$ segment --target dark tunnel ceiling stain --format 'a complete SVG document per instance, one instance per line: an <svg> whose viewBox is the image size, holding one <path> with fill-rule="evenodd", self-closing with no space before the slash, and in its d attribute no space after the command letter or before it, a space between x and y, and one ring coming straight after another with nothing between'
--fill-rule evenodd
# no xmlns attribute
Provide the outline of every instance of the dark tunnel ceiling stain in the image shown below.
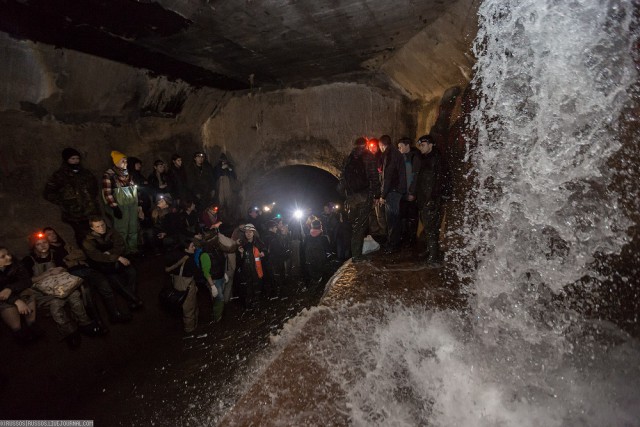
<svg viewBox="0 0 640 427"><path fill-rule="evenodd" d="M277 2L266 0L160 0L156 1L112 0L0 0L0 30L19 38L24 38L91 54L146 69L173 78L180 78L195 86L209 86L227 90L246 89L249 85L251 75L255 85L303 85L310 82L335 81L356 81L369 75L362 62L380 55L386 55L400 47L446 10L449 3L441 0L313 0L284 0Z"/></svg>

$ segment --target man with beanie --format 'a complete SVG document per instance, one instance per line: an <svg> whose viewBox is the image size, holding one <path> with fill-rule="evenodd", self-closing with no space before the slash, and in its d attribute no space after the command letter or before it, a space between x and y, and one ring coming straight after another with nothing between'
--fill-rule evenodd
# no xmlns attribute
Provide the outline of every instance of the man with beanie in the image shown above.
<svg viewBox="0 0 640 427"><path fill-rule="evenodd" d="M70 225L74 231L76 241L80 247L83 240L89 231L88 218L99 212L97 201L98 189L98 183L96 177L89 171L81 166L81 154L73 148L65 148L62 152L62 165L47 181L43 194L44 198L60 207L62 216L62 221Z"/></svg>
<svg viewBox="0 0 640 427"><path fill-rule="evenodd" d="M118 151L112 151L111 156L114 166L106 170L102 179L102 197L104 202L107 215L111 217L114 229L122 236L125 242L127 255L138 253L138 234L139 230L138 213L138 204L137 189L133 180L128 173L127 168L127 156Z"/></svg>
<svg viewBox="0 0 640 427"><path fill-rule="evenodd" d="M402 198L407 191L407 182L405 164L403 156L391 142L391 138L387 135L382 135L379 141L379 147L383 157L382 180L382 185L381 194L377 204L385 206L388 239L385 251L385 254L390 254L398 251L400 247L401 230L400 217L400 202Z"/></svg>

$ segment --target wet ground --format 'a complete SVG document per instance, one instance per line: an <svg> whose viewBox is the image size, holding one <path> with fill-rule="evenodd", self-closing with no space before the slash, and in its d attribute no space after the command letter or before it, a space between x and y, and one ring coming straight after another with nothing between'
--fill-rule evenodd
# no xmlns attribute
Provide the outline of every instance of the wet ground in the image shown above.
<svg viewBox="0 0 640 427"><path fill-rule="evenodd" d="M180 319L165 312L157 304L157 294L167 279L159 265L163 264L160 258L139 259L140 295L145 300L145 309L135 313L132 323L109 325L110 333L104 337L94 338L84 337L81 347L73 351L58 339L53 322L41 310L39 323L47 332L43 339L27 347L14 344L7 329L3 328L0 336L3 362L0 366L0 419L92 419L99 425L199 425L218 422L250 386L256 399L244 397L234 411L259 401L260 393L252 385L264 368L255 368L256 355L263 359L270 342L286 322L304 310L319 305L323 289L307 289L300 283L289 284L284 297L263 302L255 310L244 310L237 299L226 305L223 321L214 325L210 321L211 305L203 292L199 292L200 324L195 334L184 336ZM321 303L328 307L365 301L371 298L434 306L453 306L461 304L456 291L441 284L446 282L444 270L428 270L419 265L415 253L407 250L391 257L376 253L368 262L344 265ZM305 348L294 345L288 351L291 358L275 363L294 363ZM304 370L307 376L314 370ZM425 283L431 291L425 291Z"/></svg>
<svg viewBox="0 0 640 427"><path fill-rule="evenodd" d="M322 290L307 289L300 283L290 284L282 298L263 301L255 310L244 310L237 298L226 305L223 320L216 324L210 322L211 304L203 291L199 292L200 323L194 335L183 334L181 319L163 311L157 301L157 294L167 279L162 271L162 258L143 258L137 262L139 274L139 294L146 304L142 310L134 313L132 323L109 325L110 334L99 338L84 337L79 348L71 351L64 342L60 342L53 322L44 310L38 310L39 323L46 332L44 338L24 348L14 343L7 328L1 329L2 359L0 366L0 419L92 419L99 425L175 425L186 419L194 404L208 406L220 388L245 369L252 357L267 345L269 336L277 331L286 320L319 301Z"/></svg>

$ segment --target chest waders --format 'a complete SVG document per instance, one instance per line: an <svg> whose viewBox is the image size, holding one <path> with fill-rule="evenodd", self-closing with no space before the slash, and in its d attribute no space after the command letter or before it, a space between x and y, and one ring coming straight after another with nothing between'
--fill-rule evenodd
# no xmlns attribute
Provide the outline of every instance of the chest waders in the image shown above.
<svg viewBox="0 0 640 427"><path fill-rule="evenodd" d="M139 231L138 212L138 205L137 188L134 186L128 186L122 187L114 186L112 189L113 196L122 212L122 218L118 219L113 214L113 210L107 206L107 211L113 219L113 225L115 230L124 238L127 254L138 252L138 235Z"/></svg>

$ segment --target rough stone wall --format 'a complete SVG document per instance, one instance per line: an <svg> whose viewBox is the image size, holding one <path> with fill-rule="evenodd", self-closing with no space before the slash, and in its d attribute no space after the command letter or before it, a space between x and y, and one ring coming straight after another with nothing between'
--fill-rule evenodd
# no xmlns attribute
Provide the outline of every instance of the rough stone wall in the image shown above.
<svg viewBox="0 0 640 427"><path fill-rule="evenodd" d="M360 84L337 83L303 89L289 89L262 94L249 94L231 99L215 116L210 118L203 127L203 142L214 159L224 150L236 166L238 175L245 183L245 194L250 193L265 172L287 165L309 165L323 169L335 175L339 173L344 158L350 151L354 140L359 136L376 137L388 133L394 140L405 135L415 137L415 123L414 106L399 94L384 91Z"/></svg>
<svg viewBox="0 0 640 427"><path fill-rule="evenodd" d="M207 89L196 89L182 82L171 82L164 78L150 76L148 72L110 61L84 54L26 41L18 41L0 33L0 52L5 60L0 66L0 197L0 213L4 224L0 231L0 243L20 255L26 252L26 237L35 229L50 225L59 230L68 241L72 240L71 229L61 222L59 208L43 199L42 193L46 180L61 165L61 150L71 145L83 154L83 164L99 178L110 163L110 151L115 149L142 159L144 174L150 174L153 160L159 158L169 161L172 153L177 152L189 159L193 151L201 147L201 125L226 98L223 92Z"/></svg>

